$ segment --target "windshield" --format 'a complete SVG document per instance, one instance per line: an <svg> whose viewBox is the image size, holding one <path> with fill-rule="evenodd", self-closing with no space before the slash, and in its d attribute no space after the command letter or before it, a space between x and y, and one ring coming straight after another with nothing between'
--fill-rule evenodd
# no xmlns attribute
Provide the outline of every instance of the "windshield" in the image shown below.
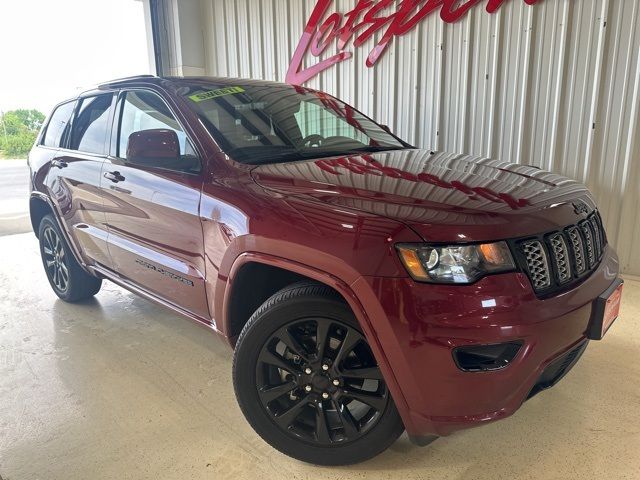
<svg viewBox="0 0 640 480"><path fill-rule="evenodd" d="M403 149L409 147L384 129L349 106L329 95L301 87L282 85L247 85L227 86L211 84L199 84L183 88L181 93L225 152L236 161L251 164L275 163L358 153Z"/></svg>

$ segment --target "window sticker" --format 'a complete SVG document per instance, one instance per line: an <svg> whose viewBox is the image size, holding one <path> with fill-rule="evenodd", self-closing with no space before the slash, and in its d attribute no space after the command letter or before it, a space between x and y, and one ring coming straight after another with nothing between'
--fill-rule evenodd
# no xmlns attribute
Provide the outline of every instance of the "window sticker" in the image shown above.
<svg viewBox="0 0 640 480"><path fill-rule="evenodd" d="M211 99L223 96L232 95L245 92L244 88L238 87L229 87L220 89L201 92L188 96L194 102L200 102Z"/></svg>

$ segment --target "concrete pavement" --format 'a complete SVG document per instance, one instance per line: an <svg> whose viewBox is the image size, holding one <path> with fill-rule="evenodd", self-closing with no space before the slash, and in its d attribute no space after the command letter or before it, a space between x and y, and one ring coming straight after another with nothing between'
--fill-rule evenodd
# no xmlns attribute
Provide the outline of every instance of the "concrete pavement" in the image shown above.
<svg viewBox="0 0 640 480"><path fill-rule="evenodd" d="M506 420L437 440L427 448L413 447L404 435L389 451L366 463L346 468L318 468L289 459L266 445L248 426L235 402L231 378L231 351L221 340L185 319L106 282L96 299L76 306L59 301L48 286L38 254L37 241L32 234L0 237L0 477L5 480L134 479L275 479L439 479L640 479L640 362L640 282L630 280L626 283L621 316L602 342L591 342L580 362L556 387L531 399L516 414Z"/></svg>
<svg viewBox="0 0 640 480"><path fill-rule="evenodd" d="M32 230L28 212L29 182L29 171L27 165L26 160L6 160L0 159L0 236L28 232Z"/></svg>

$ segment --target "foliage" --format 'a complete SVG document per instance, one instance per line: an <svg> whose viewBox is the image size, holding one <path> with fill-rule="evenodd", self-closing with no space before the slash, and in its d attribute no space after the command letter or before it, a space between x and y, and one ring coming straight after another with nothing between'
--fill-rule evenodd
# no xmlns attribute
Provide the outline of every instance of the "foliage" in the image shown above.
<svg viewBox="0 0 640 480"><path fill-rule="evenodd" d="M5 156L9 158L22 158L26 156L34 144L38 132L24 132L17 135L8 136L6 142L4 139L0 142Z"/></svg>
<svg viewBox="0 0 640 480"><path fill-rule="evenodd" d="M44 121L45 117L41 112L34 110L20 109L4 113L0 118L0 151L4 156L14 158L25 157L33 145L40 129Z"/></svg>
<svg viewBox="0 0 640 480"><path fill-rule="evenodd" d="M34 132L38 132L42 126L45 119L45 115L39 111L34 109L29 110L23 109L19 109L8 113L12 113L19 119L21 124L27 127L28 130Z"/></svg>

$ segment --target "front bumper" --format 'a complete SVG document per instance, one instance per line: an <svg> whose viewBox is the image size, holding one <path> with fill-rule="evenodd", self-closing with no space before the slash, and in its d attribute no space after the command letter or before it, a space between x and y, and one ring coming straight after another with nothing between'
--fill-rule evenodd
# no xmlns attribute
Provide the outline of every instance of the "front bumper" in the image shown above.
<svg viewBox="0 0 640 480"><path fill-rule="evenodd" d="M561 357L586 345L586 332L592 312L593 301L613 283L618 275L618 259L613 249L607 247L599 267L578 286L557 296L541 300L536 297L526 276L522 272L490 276L472 285L460 286L420 284L409 278L386 278L362 277L352 285L365 310L394 381L401 392L393 392L397 404L410 436L446 435L458 430L500 419L513 414L541 383L546 369ZM484 372L465 372L459 369L452 357L453 350L464 345L490 344L520 341L524 344L507 368Z"/></svg>

